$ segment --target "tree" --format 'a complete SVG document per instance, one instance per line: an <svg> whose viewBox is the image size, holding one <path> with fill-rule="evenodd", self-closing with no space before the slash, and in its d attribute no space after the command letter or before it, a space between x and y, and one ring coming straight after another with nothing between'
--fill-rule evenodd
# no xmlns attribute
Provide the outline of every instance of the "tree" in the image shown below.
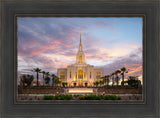
<svg viewBox="0 0 160 118"><path fill-rule="evenodd" d="M115 73L113 73L109 76L112 77L112 86L113 86L115 81L114 78Z"/></svg>
<svg viewBox="0 0 160 118"><path fill-rule="evenodd" d="M60 79L56 76L55 83L57 87L59 83L60 85L61 81L58 80Z"/></svg>
<svg viewBox="0 0 160 118"><path fill-rule="evenodd" d="M24 88L26 83L28 88L29 85L30 87L33 80L34 80L34 76L32 75L26 74L28 75L24 74L20 76L20 79L23 85Z"/></svg>
<svg viewBox="0 0 160 118"><path fill-rule="evenodd" d="M42 70L38 68L34 68L33 71L37 73L37 86L39 86L39 81L38 83L39 78L39 74L41 71Z"/></svg>
<svg viewBox="0 0 160 118"><path fill-rule="evenodd" d="M134 87L138 87L139 82L138 77L139 76L129 76L129 78L127 82L129 86Z"/></svg>
<svg viewBox="0 0 160 118"><path fill-rule="evenodd" d="M66 82L62 82L62 86L65 87L66 87L68 83Z"/></svg>
<svg viewBox="0 0 160 118"><path fill-rule="evenodd" d="M104 86L106 83L106 76L100 78L102 79Z"/></svg>
<svg viewBox="0 0 160 118"><path fill-rule="evenodd" d="M44 87L45 80L44 80L46 72L44 71L40 72L43 74L43 85Z"/></svg>
<svg viewBox="0 0 160 118"><path fill-rule="evenodd" d="M47 78L50 74L48 73L50 72L47 72L45 74Z"/></svg>
<svg viewBox="0 0 160 118"><path fill-rule="evenodd" d="M52 86L55 86L55 81L57 77L55 74L53 74L51 75L52 79Z"/></svg>
<svg viewBox="0 0 160 118"><path fill-rule="evenodd" d="M110 79L109 80L110 75L107 75L106 78L107 87L109 85Z"/></svg>
<svg viewBox="0 0 160 118"><path fill-rule="evenodd" d="M124 73L127 73L126 68L124 67L122 68L121 69L122 74L121 72L122 77L122 86L124 86Z"/></svg>
<svg viewBox="0 0 160 118"><path fill-rule="evenodd" d="M122 71L119 70L115 71L116 78L115 78L117 86L118 86L119 82L119 79L118 74L122 73L120 72Z"/></svg>
<svg viewBox="0 0 160 118"><path fill-rule="evenodd" d="M96 82L92 83L95 85L93 86L96 86Z"/></svg>
<svg viewBox="0 0 160 118"><path fill-rule="evenodd" d="M46 76L45 79L45 84L48 85L49 85L50 81L50 77Z"/></svg>
<svg viewBox="0 0 160 118"><path fill-rule="evenodd" d="M99 81L100 86L101 86L105 83L103 81Z"/></svg>
<svg viewBox="0 0 160 118"><path fill-rule="evenodd" d="M95 81L97 82L94 82L94 85L97 87L99 85L99 81Z"/></svg>

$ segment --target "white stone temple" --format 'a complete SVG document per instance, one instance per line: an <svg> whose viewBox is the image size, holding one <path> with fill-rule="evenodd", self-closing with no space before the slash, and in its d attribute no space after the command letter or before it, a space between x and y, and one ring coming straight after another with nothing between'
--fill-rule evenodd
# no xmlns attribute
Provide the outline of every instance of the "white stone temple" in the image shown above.
<svg viewBox="0 0 160 118"><path fill-rule="evenodd" d="M57 76L61 79L62 82L67 82L68 84L68 86L85 86L85 87L89 86L93 86L93 82L101 80L101 77L104 76L104 70L103 68L99 68L95 67L92 65L86 64L85 61L85 55L83 51L81 40L81 32L80 34L80 38L79 49L76 56L76 63L71 65L68 65L67 68L58 68L57 72Z"/></svg>

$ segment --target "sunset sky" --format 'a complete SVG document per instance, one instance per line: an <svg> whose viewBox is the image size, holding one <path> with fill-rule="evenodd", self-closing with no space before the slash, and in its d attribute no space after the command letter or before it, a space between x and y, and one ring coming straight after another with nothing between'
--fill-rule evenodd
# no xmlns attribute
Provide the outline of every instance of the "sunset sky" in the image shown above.
<svg viewBox="0 0 160 118"><path fill-rule="evenodd" d="M76 61L76 55L78 48L80 37L80 30L82 33L82 44L86 59L86 63L90 64L95 66L104 68L105 75L113 72L125 66L129 71L128 75L142 76L142 18L117 18L111 18L107 17L103 18L69 18L65 17L61 18L43 18L19 17L18 20L18 74L29 73L36 74L30 71L37 67L45 71L52 73L57 74L57 68L67 67L67 65L74 64Z"/></svg>

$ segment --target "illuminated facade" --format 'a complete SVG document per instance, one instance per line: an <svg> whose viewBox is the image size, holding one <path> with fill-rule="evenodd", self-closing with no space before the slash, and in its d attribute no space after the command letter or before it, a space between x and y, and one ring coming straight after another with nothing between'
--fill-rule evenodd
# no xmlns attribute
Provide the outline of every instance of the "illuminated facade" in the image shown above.
<svg viewBox="0 0 160 118"><path fill-rule="evenodd" d="M63 82L67 82L68 84L68 86L93 86L93 82L97 81L101 80L100 79L104 74L104 69L95 67L92 65L86 64L85 61L85 55L83 51L81 40L81 32L80 35L80 40L79 49L76 56L76 63L71 65L67 66L67 68L59 68L57 71L57 75L61 80Z"/></svg>

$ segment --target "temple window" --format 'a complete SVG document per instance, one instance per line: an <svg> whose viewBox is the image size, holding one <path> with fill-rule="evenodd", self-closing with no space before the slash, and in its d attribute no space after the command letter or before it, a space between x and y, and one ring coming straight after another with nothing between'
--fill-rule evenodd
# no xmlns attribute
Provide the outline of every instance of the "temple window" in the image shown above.
<svg viewBox="0 0 160 118"><path fill-rule="evenodd" d="M91 71L90 73L90 79L91 77Z"/></svg>
<svg viewBox="0 0 160 118"><path fill-rule="evenodd" d="M96 79L100 79L101 77L101 72L97 72L96 75Z"/></svg>
<svg viewBox="0 0 160 118"><path fill-rule="evenodd" d="M82 56L80 56L79 59L79 63L82 63Z"/></svg>
<svg viewBox="0 0 160 118"><path fill-rule="evenodd" d="M75 80L77 80L77 72L75 72Z"/></svg>
<svg viewBox="0 0 160 118"><path fill-rule="evenodd" d="M71 77L71 71L70 73L70 79Z"/></svg>
<svg viewBox="0 0 160 118"><path fill-rule="evenodd" d="M62 72L60 74L60 79L61 81L65 81L65 74L66 73Z"/></svg>

